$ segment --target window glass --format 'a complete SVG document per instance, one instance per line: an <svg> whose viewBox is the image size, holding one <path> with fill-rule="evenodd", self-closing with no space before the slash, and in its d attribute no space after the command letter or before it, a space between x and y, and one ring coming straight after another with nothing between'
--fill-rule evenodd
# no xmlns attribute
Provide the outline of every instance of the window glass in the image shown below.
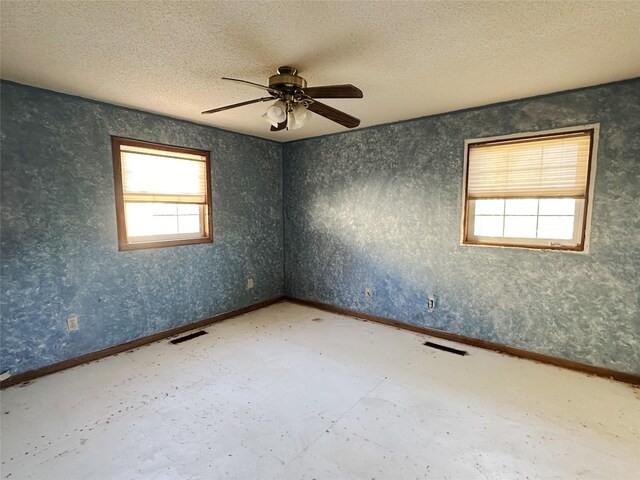
<svg viewBox="0 0 640 480"><path fill-rule="evenodd" d="M212 242L209 182L209 152L159 145L113 137L114 170L116 189L116 208L118 220L119 246L121 250Z"/></svg>
<svg viewBox="0 0 640 480"><path fill-rule="evenodd" d="M463 243L531 247L574 250L584 250L586 234L586 221L589 204L589 180L595 128L557 133L553 132L522 138L509 137L468 142L467 149Z"/></svg>

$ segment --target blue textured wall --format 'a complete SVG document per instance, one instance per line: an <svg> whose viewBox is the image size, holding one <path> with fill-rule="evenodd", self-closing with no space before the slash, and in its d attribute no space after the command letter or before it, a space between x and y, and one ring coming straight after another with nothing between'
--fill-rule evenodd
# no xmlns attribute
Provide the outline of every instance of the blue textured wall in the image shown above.
<svg viewBox="0 0 640 480"><path fill-rule="evenodd" d="M271 142L133 110L93 102L7 82L1 83L1 291L0 371L22 372L281 295L283 291L282 160L284 155L286 280L284 290L288 294L619 370L640 373L640 328L639 299L640 80L615 84L280 145ZM597 122L601 125L590 254L459 246L463 139ZM211 150L215 243L118 253L113 192L110 135ZM79 314L80 331L67 333L64 322L69 314ZM426 312L428 294L436 295L436 310ZM256 279L255 290L245 290L246 275ZM373 288L373 298L365 299L363 288Z"/></svg>
<svg viewBox="0 0 640 480"><path fill-rule="evenodd" d="M273 142L2 81L1 88L1 200L1 278L2 282L0 370L19 373L282 295L283 280L282 209L282 148ZM214 243L146 250L118 252L117 241L110 134L211 151ZM71 314L79 314L80 331L66 332L66 317ZM255 278L255 289L246 290L246 275Z"/></svg>
<svg viewBox="0 0 640 480"><path fill-rule="evenodd" d="M561 357L623 371L640 373L640 315L638 306L640 263L640 80L631 81L426 118L287 144L284 148L285 234L286 294ZM600 122L601 127L589 254L464 246L459 245L462 199L463 144L466 139ZM436 309L429 314L426 307L429 293L436 295ZM366 299L362 290L371 286L374 297Z"/></svg>

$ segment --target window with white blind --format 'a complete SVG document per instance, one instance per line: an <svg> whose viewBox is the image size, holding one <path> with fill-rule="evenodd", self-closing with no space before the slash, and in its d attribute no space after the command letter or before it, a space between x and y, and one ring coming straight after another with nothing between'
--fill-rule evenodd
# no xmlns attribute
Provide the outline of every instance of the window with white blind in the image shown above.
<svg viewBox="0 0 640 480"><path fill-rule="evenodd" d="M580 251L587 249L591 193L595 171L595 156L598 126L591 125L582 128L557 130L531 135L498 137L466 141L463 225L462 244L505 246Z"/></svg>
<svg viewBox="0 0 640 480"><path fill-rule="evenodd" d="M125 250L212 242L210 180L210 165L209 152L191 149L155 144L112 136L112 141L119 248Z"/></svg>

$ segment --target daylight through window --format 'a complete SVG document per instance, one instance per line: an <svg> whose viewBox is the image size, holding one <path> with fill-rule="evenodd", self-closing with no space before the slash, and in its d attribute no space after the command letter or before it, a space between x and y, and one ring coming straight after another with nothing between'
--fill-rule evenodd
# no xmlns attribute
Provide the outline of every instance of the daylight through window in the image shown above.
<svg viewBox="0 0 640 480"><path fill-rule="evenodd" d="M463 224L463 244L476 244L511 246L584 251L589 202L589 191L595 127L578 131L542 134L537 136L522 138L502 138L467 142L466 180L465 185L465 206Z"/></svg>
<svg viewBox="0 0 640 480"><path fill-rule="evenodd" d="M114 171L115 178L119 244L122 250L212 242L210 210L209 153L204 151L159 145L113 137Z"/></svg>

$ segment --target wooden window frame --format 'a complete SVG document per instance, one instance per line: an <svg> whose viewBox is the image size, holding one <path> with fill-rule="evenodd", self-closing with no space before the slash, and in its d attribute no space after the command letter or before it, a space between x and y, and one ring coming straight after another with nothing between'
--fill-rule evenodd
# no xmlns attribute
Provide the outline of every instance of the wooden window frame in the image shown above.
<svg viewBox="0 0 640 480"><path fill-rule="evenodd" d="M208 243L213 243L212 203L211 198L211 174L210 155L209 151L156 143L116 136L111 136L114 179L115 199L118 241L118 251L125 251ZM206 180L206 200L203 206L204 236L172 239L177 235L167 235L168 240L130 242L127 236L122 171L121 146L132 146L176 153L181 153L204 156L205 160Z"/></svg>
<svg viewBox="0 0 640 480"><path fill-rule="evenodd" d="M597 159L597 152L599 137L599 123L535 132L531 132L465 140L464 149L464 163L462 193L461 245L489 247L500 247L560 251L579 253L588 253L590 240L591 218ZM590 143L587 176L587 181L583 205L576 207L576 218L580 216L582 221L581 232L578 233L579 241L576 245L567 245L567 240L550 240L504 237L504 242L496 237L473 237L468 230L469 226L469 216L473 213L468 196L467 188L469 171L468 159L470 150L473 146L487 144L526 141L574 133L588 133L590 137Z"/></svg>

